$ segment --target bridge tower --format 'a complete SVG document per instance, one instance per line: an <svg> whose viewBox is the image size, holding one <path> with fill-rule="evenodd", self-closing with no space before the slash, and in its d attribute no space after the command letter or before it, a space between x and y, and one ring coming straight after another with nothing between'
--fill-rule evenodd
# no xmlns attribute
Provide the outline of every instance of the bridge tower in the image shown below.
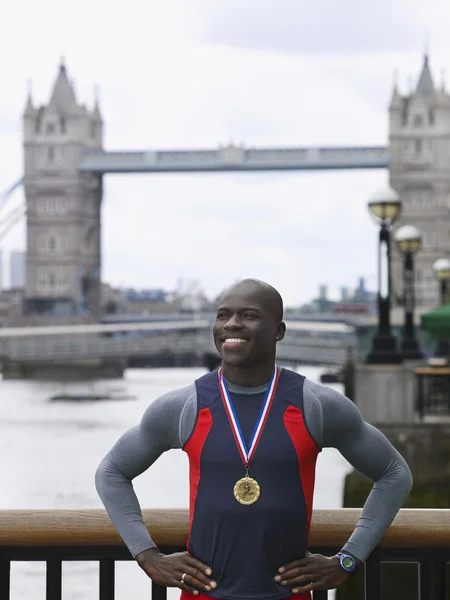
<svg viewBox="0 0 450 600"><path fill-rule="evenodd" d="M77 101L73 84L69 79L66 66L61 63L48 104L38 108L34 106L30 90L23 117L24 159L24 185L27 209L27 239L26 284L23 314L19 320L22 325L95 322L100 318L101 262L100 232L101 220L102 181L100 176L78 173L79 158L86 149L101 149L103 141L103 122L97 99L91 111Z"/></svg>
<svg viewBox="0 0 450 600"><path fill-rule="evenodd" d="M443 86L438 89L433 80L428 56L425 56L417 86L406 95L401 95L395 82L390 105L389 149L391 186L399 193L402 204L402 215L394 227L394 231L403 224L415 225L422 232L423 246L415 259L416 272L415 276L416 300L419 310L425 310L439 305L438 286L433 274L432 265L436 259L450 255L450 97ZM392 256L392 282L395 296L399 297L403 289L402 276L402 257L394 246Z"/></svg>

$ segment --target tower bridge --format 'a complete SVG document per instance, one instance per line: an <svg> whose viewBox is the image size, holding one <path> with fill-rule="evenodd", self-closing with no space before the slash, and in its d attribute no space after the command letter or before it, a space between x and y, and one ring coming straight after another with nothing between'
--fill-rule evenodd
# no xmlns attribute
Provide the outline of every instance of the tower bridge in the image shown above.
<svg viewBox="0 0 450 600"><path fill-rule="evenodd" d="M318 148L314 147L282 148L247 148L231 144L214 150L173 150L141 152L108 152L101 150L85 152L79 164L79 171L103 175L110 173L157 173L202 172L251 171L322 170L369 169L387 168L389 163L387 147L328 147Z"/></svg>
<svg viewBox="0 0 450 600"><path fill-rule="evenodd" d="M438 304L438 288L430 268L435 260L450 253L450 95L434 83L427 55L425 56L416 89L404 96L395 84L389 107L389 135L386 146L358 147L328 147L258 148L230 145L204 150L107 151L103 145L104 122L98 100L91 109L78 102L64 63L60 67L48 103L37 107L29 92L23 116L24 172L17 186L23 181L26 200L27 234L26 283L23 312L10 325L31 326L59 323L97 323L101 316L100 302L101 282L100 208L103 196L103 177L111 173L246 172L296 170L388 169L391 186L399 193L402 203L402 214L395 228L407 223L419 227L423 237L423 248L416 258L416 297L419 305L432 306ZM393 249L393 278L395 295L401 294L401 256ZM0 237L24 215L24 209L0 221ZM5 207L14 190L14 185L0 199L0 210Z"/></svg>

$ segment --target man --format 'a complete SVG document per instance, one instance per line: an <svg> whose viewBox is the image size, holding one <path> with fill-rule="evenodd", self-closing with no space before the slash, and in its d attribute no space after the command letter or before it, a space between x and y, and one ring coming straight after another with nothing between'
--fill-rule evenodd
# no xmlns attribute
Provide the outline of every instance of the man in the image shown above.
<svg viewBox="0 0 450 600"><path fill-rule="evenodd" d="M245 279L231 288L221 297L213 329L215 345L222 358L222 369L199 378L194 384L159 397L147 409L140 424L123 435L99 466L96 476L97 490L114 525L138 563L151 579L160 585L182 588L182 600L205 595L221 600L277 600L291 597L310 598L310 590L335 588L343 583L367 558L387 530L411 489L412 481L408 466L382 433L364 422L353 402L332 389L312 382L295 372L275 366L276 343L284 338L283 303L278 292L266 283ZM323 447L335 447L357 469L375 482L355 530L339 555L329 557L308 553L308 538L312 507L316 457ZM190 465L190 533L186 552L166 556L159 552L147 531L132 484L132 479L148 469L163 452L180 447L188 454Z"/></svg>

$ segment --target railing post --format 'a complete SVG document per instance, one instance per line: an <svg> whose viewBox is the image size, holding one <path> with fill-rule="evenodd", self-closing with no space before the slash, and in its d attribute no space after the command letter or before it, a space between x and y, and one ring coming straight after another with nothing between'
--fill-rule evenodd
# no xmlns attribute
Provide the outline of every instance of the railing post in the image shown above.
<svg viewBox="0 0 450 600"><path fill-rule="evenodd" d="M0 562L0 598L2 599L9 600L10 596L10 561L2 559Z"/></svg>
<svg viewBox="0 0 450 600"><path fill-rule="evenodd" d="M416 408L419 419L423 421L424 413L425 391L425 377L419 374L416 374L417 387Z"/></svg>
<svg viewBox="0 0 450 600"><path fill-rule="evenodd" d="M446 578L446 561L438 557L432 557L423 560L420 562L419 573L419 600L444 600L445 596Z"/></svg>
<svg viewBox="0 0 450 600"><path fill-rule="evenodd" d="M152 581L152 594L151 596L152 600L167 600L167 588L161 586Z"/></svg>
<svg viewBox="0 0 450 600"><path fill-rule="evenodd" d="M62 600L62 561L53 559L47 561L46 578L46 600Z"/></svg>
<svg viewBox="0 0 450 600"><path fill-rule="evenodd" d="M381 583L380 576L381 566L378 552L376 549L370 556L364 566L365 572L365 577L364 581L365 585L365 600L381 600Z"/></svg>
<svg viewBox="0 0 450 600"><path fill-rule="evenodd" d="M114 600L115 596L115 565L114 560L110 559L103 559L99 561L99 600Z"/></svg>

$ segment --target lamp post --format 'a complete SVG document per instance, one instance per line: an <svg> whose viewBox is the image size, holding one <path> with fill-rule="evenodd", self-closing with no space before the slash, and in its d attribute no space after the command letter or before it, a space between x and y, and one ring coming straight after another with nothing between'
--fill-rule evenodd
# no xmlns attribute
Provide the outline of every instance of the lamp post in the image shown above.
<svg viewBox="0 0 450 600"><path fill-rule="evenodd" d="M406 225L399 228L395 233L394 238L398 247L404 257L403 280L404 278L403 301L405 313L405 318L401 348L401 353L403 358L409 360L421 359L423 355L421 351L415 334L414 317L415 302L414 261L414 253L420 249L422 242L420 232L416 227L410 225Z"/></svg>
<svg viewBox="0 0 450 600"><path fill-rule="evenodd" d="M391 331L390 317L391 297L390 229L392 224L400 214L401 204L398 194L393 189L389 188L373 195L369 202L368 207L371 214L380 225L378 255L378 330L372 341L372 348L367 358L367 363L378 364L390 364L402 362L402 357L396 348L396 340Z"/></svg>
<svg viewBox="0 0 450 600"><path fill-rule="evenodd" d="M445 258L437 259L432 267L436 278L439 282L440 290L440 304L443 305L447 302L448 288L448 284L450 280L450 260ZM438 345L436 349L435 356L440 357L448 357L450 353L450 345L448 340L439 340Z"/></svg>

